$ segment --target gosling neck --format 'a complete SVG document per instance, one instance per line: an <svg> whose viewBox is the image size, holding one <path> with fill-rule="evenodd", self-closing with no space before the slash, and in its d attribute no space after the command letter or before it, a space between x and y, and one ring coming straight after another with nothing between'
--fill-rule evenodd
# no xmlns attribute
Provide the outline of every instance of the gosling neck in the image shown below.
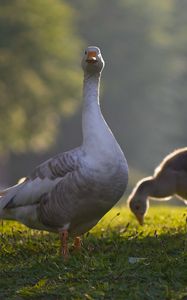
<svg viewBox="0 0 187 300"><path fill-rule="evenodd" d="M138 192L138 194L142 196L145 200L152 194L154 186L154 182L153 177L149 176L151 177L147 177L143 179L140 183L137 188Z"/></svg>

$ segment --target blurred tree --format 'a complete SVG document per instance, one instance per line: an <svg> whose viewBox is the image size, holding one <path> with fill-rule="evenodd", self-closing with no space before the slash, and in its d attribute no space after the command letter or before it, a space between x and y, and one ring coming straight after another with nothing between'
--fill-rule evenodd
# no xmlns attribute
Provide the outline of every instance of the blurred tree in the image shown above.
<svg viewBox="0 0 187 300"><path fill-rule="evenodd" d="M101 1L97 0L86 1L82 0L69 0L79 13L79 25L80 31L85 40L90 44L97 44L103 49L106 66L104 72L104 81L103 103L106 117L111 127L126 153L129 163L133 168L142 169L143 172L152 170L152 166L157 164L163 155L172 149L171 140L166 138L170 135L177 140L175 125L178 129L178 120L174 118L175 109L175 105L171 91L171 74L174 69L173 61L174 53L171 47L174 37L172 36L173 16L173 0L162 1L162 0L153 1L147 0L105 0Z"/></svg>
<svg viewBox="0 0 187 300"><path fill-rule="evenodd" d="M186 118L187 106L187 12L187 1L185 0L178 1L174 0L173 20L172 33L173 38L172 41L172 48L175 54L173 61L173 70L171 78L173 98L175 103L175 116L178 121L179 119L178 126L178 130L177 132L178 136L185 146L187 145L186 122L187 116Z"/></svg>
<svg viewBox="0 0 187 300"><path fill-rule="evenodd" d="M129 164L136 172L131 172L130 180L135 173L135 182L140 174L149 175L162 159L166 155L175 148L186 145L186 133L187 87L186 83L187 77L186 59L187 55L187 16L186 12L187 6L187 0L159 0L155 1L151 0L101 0L68 0L76 12L78 31L87 44L98 45L102 50L106 64L103 74L101 87L102 91L101 104L104 108L104 115L126 154ZM56 148L52 151L56 152L74 147L81 141L81 109L72 117L62 119L61 126L63 133L63 140L58 136ZM15 172L12 171L14 156L10 164L11 173L15 177L19 170L20 156L18 156L17 165L15 165ZM29 152L29 168L43 160L41 157L31 164L31 156ZM28 156L25 156L25 161L28 165ZM53 108L49 111L54 112L54 102L52 102ZM48 55L43 60L43 64L48 59ZM77 62L72 59L73 65ZM63 4L64 0L59 0ZM28 129L24 130L27 134Z"/></svg>
<svg viewBox="0 0 187 300"><path fill-rule="evenodd" d="M6 152L10 150L14 152L23 152L29 149L36 151L44 150L55 141L56 129L60 114L68 115L74 112L78 102L80 93L80 69L79 65L80 55L80 41L74 30L74 25L75 13L64 1L54 0L0 0L0 113L0 153Z"/></svg>

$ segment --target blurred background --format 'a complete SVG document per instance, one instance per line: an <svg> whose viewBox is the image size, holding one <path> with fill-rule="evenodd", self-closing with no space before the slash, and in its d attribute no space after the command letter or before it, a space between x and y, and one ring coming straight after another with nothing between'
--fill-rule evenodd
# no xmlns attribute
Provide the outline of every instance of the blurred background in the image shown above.
<svg viewBox="0 0 187 300"><path fill-rule="evenodd" d="M101 48L106 65L102 75L101 94L101 105L104 116L126 155L130 170L130 180L126 197L136 182L141 178L152 174L154 169L167 154L177 148L187 146L186 122L187 114L187 0L181 0L115 0L86 0L0 0L0 183L1 187L15 184L19 178L28 175L34 167L46 159L59 152L68 150L79 145L82 139L81 133L82 83L83 75L80 66L80 62L83 49L88 45L96 45Z"/></svg>

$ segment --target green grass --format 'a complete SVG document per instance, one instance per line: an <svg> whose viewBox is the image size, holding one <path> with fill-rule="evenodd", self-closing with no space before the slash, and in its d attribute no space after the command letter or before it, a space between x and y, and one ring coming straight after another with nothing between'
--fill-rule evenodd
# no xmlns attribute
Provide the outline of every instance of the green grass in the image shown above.
<svg viewBox="0 0 187 300"><path fill-rule="evenodd" d="M3 222L0 226L1 237L0 242L0 300L19 300L23 299L36 300L96 299L155 300L187 300L187 213L186 208L168 207L157 206L150 209L143 227L139 226L127 208L116 208L110 211L90 233L84 236L82 252L78 253L73 253L70 239L70 258L66 263L58 254L59 244L58 235L30 230L16 222ZM135 258L143 258L139 260Z"/></svg>

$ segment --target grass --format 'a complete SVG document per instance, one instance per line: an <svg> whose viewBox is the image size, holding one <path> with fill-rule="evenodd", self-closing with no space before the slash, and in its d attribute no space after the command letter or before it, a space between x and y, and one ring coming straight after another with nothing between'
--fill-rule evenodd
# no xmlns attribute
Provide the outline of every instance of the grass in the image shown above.
<svg viewBox="0 0 187 300"><path fill-rule="evenodd" d="M187 213L186 208L168 207L151 207L143 227L139 226L127 208L113 208L90 233L84 236L82 252L76 254L71 251L70 259L66 263L58 254L59 244L58 235L30 230L15 222L4 221L0 226L1 237L0 242L0 300L20 300L24 299L33 300L49 300L94 299L154 300L187 300Z"/></svg>

